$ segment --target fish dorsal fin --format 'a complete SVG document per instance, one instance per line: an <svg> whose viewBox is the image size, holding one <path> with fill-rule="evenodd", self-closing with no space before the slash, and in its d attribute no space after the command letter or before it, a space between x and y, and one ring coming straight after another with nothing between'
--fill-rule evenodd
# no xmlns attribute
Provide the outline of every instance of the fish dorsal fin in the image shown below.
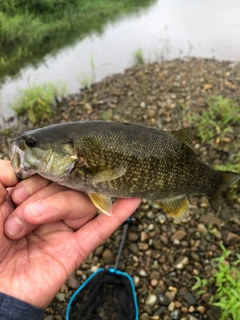
<svg viewBox="0 0 240 320"><path fill-rule="evenodd" d="M188 214L189 208L189 202L186 196L181 196L181 197L170 199L162 201L157 201L157 202L162 209L169 215L175 219L179 221L183 220L186 216Z"/></svg>
<svg viewBox="0 0 240 320"><path fill-rule="evenodd" d="M105 195L90 193L88 193L88 195L95 206L103 213L109 216L113 215L112 214L112 204L111 197L105 196Z"/></svg>
<svg viewBox="0 0 240 320"><path fill-rule="evenodd" d="M93 184L101 182L110 181L118 178L122 176L126 171L126 170L124 167L120 166L115 167L103 166L96 166L94 167L86 168L84 171L88 178Z"/></svg>
<svg viewBox="0 0 240 320"><path fill-rule="evenodd" d="M171 134L179 140L184 143L191 147L192 145L192 135L191 128L189 127L185 128L184 128L177 131L171 131Z"/></svg>

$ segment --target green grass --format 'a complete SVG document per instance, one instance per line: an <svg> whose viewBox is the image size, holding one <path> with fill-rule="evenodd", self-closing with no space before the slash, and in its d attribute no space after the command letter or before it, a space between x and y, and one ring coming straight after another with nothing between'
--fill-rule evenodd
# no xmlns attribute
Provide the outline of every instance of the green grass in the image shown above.
<svg viewBox="0 0 240 320"><path fill-rule="evenodd" d="M146 63L142 49L138 48L140 49L138 49L133 53L134 65L142 65Z"/></svg>
<svg viewBox="0 0 240 320"><path fill-rule="evenodd" d="M121 1L115 0L94 0L90 1L82 0L37 0L33 1L25 0L2 0L0 3L0 66L0 76L16 73L22 65L31 62L35 62L46 54L58 48L68 45L90 33L102 33L104 26L107 22L115 20L124 14L137 11L153 3L156 0L142 0L141 3L136 0L125 0Z"/></svg>
<svg viewBox="0 0 240 320"><path fill-rule="evenodd" d="M202 115L193 117L193 121L198 125L196 127L199 135L203 143L207 142L210 143L216 142L215 143L229 142L228 135L232 133L232 125L240 124L240 107L238 103L234 100L221 97L223 96L214 96L209 99L208 105L206 109Z"/></svg>
<svg viewBox="0 0 240 320"><path fill-rule="evenodd" d="M192 117L191 122L196 127L198 135L201 139L202 143L207 143L218 150L227 146L227 149L231 152L231 156L229 156L228 162L216 165L215 169L223 171L231 171L240 173L240 159L239 144L235 140L233 134L234 126L240 125L240 105L234 100L220 96L214 96L209 99L207 108L202 114ZM235 184L228 192L229 198L239 202L239 184Z"/></svg>
<svg viewBox="0 0 240 320"><path fill-rule="evenodd" d="M220 307L222 313L220 320L229 320L227 319L239 320L240 300L240 273L239 269L240 261L240 255L237 253L237 260L230 264L227 260L231 253L231 251L226 249L222 244L222 255L214 260L217 262L217 266L218 272L214 275L215 281L217 287L217 291L215 295L216 302L211 302L212 305ZM192 289L195 290L204 287L208 286L208 280L197 277L197 282ZM206 291L201 290L197 293L201 294Z"/></svg>
<svg viewBox="0 0 240 320"><path fill-rule="evenodd" d="M50 116L55 112L56 102L56 98L62 98L67 92L66 85L62 83L58 85L51 83L43 84L36 86L31 87L24 90L20 90L15 97L14 101L10 106L16 113L18 117L27 116L29 120L33 123L39 123L43 120L48 118Z"/></svg>

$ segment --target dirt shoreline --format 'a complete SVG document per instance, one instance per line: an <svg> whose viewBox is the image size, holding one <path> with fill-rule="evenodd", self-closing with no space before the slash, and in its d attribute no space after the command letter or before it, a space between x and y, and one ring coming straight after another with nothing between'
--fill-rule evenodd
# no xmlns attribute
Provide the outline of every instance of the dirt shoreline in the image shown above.
<svg viewBox="0 0 240 320"><path fill-rule="evenodd" d="M171 219L165 217L153 203L145 200L135 214L138 222L130 228L121 259L119 268L133 276L137 293L141 320L156 319L170 320L175 319L206 319L215 320L220 318L219 309L209 305L209 299L216 291L213 275L217 270L213 259L221 255L220 243L222 243L233 252L228 261L236 261L236 254L240 252L240 201L233 201L226 193L221 200L222 211L216 216L208 204L200 197L191 197L191 219L176 225ZM229 62L204 59L189 58L185 60L179 59L129 68L124 73L110 76L75 95L71 95L58 104L57 113L39 126L69 121L104 120L131 122L168 130L174 130L191 125L193 129L193 146L200 158L213 166L217 163L229 162L232 156L227 144L214 148L208 143L202 144L191 120L194 115L200 115L207 108L209 97L219 95L236 100L240 103L240 65ZM44 320L65 319L64 313L68 299L79 284L97 268L114 265L122 230L121 228L91 254L66 283L47 310ZM33 126L25 119L20 119L17 127L0 134L0 158L8 158L8 143L11 138ZM211 283L201 296L192 291L196 276L207 279ZM233 138L239 146L240 128L236 125L233 129Z"/></svg>

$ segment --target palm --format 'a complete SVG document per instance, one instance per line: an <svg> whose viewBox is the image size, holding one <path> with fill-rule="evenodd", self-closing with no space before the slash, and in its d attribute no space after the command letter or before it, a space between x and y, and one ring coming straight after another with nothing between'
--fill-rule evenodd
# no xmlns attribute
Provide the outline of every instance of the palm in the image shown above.
<svg viewBox="0 0 240 320"><path fill-rule="evenodd" d="M41 307L45 307L56 293L63 282L68 277L72 270L76 268L81 261L75 258L76 253L70 248L76 248L76 240L73 231L62 222L59 221L43 225L38 227L27 235L19 240L11 240L5 237L2 242L0 252L0 273L3 279L11 279L11 283L7 282L5 292L14 292L19 293L19 298L35 305L34 296L42 296ZM13 206L8 199L1 207L1 220L6 215L8 210ZM21 295L25 291L25 296ZM32 295L33 289L35 293ZM5 255L7 252L7 259ZM22 287L24 285L24 291Z"/></svg>

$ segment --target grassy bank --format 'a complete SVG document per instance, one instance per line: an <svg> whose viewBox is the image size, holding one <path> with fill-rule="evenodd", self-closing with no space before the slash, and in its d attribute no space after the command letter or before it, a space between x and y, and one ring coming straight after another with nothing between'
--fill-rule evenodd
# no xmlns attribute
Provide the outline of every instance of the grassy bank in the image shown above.
<svg viewBox="0 0 240 320"><path fill-rule="evenodd" d="M152 3L155 0L142 0L140 5L138 0L125 0L121 1L113 0L94 0L90 1L82 0L73 0L69 1L61 0L38 0L34 1L22 0L3 0L0 5L0 78L7 74L13 74L17 72L19 67L28 62L33 62L53 50L66 45L78 39L91 32L101 32L105 23L114 20L121 15L130 12L135 11Z"/></svg>

